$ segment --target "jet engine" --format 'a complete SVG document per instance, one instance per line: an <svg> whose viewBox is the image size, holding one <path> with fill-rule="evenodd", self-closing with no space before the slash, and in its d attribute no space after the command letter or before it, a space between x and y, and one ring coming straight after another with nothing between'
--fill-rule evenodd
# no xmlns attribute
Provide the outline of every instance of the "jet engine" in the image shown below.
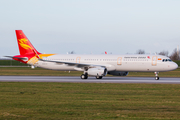
<svg viewBox="0 0 180 120"><path fill-rule="evenodd" d="M116 76L127 76L128 74L128 72L124 72L116 71L109 71L108 74Z"/></svg>
<svg viewBox="0 0 180 120"><path fill-rule="evenodd" d="M88 69L88 72L87 70L88 75L95 76L106 76L107 73L107 69L102 67L97 67L99 68L92 68Z"/></svg>

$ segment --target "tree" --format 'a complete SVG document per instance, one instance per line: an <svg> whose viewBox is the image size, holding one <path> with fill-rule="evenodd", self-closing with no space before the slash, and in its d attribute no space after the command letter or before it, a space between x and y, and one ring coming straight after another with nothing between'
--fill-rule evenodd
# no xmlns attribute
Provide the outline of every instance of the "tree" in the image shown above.
<svg viewBox="0 0 180 120"><path fill-rule="evenodd" d="M67 53L69 54L75 54L75 52L74 51L70 51L70 52Z"/></svg>
<svg viewBox="0 0 180 120"><path fill-rule="evenodd" d="M145 54L145 51L140 49L139 50L138 49L136 53L139 54Z"/></svg>
<svg viewBox="0 0 180 120"><path fill-rule="evenodd" d="M169 52L167 51L160 51L162 52L158 53L160 55L167 56L168 57Z"/></svg>
<svg viewBox="0 0 180 120"><path fill-rule="evenodd" d="M180 51L179 50L177 51L176 47L173 52L170 56L171 60L180 60Z"/></svg>

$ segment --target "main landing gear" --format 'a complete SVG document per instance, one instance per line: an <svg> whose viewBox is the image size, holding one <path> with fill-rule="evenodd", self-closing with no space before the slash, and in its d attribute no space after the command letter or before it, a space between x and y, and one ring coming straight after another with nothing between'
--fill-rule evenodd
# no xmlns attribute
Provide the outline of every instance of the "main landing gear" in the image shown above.
<svg viewBox="0 0 180 120"><path fill-rule="evenodd" d="M155 74L155 79L158 80L159 80L158 74L160 73L158 72L154 72Z"/></svg>
<svg viewBox="0 0 180 120"><path fill-rule="evenodd" d="M86 73L81 75L81 79L87 79L88 78L88 74Z"/></svg>
<svg viewBox="0 0 180 120"><path fill-rule="evenodd" d="M81 75L81 79L87 79L88 78L88 74L86 73ZM102 76L96 76L96 79L102 79L104 77Z"/></svg>

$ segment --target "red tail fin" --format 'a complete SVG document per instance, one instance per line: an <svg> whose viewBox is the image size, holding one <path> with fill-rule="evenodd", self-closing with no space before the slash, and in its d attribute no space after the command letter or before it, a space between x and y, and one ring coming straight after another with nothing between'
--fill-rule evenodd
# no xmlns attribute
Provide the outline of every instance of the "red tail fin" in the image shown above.
<svg viewBox="0 0 180 120"><path fill-rule="evenodd" d="M25 35L22 30L15 30L17 38L17 40L19 48L20 55L34 54L34 50L37 54L40 54L33 46L26 36Z"/></svg>

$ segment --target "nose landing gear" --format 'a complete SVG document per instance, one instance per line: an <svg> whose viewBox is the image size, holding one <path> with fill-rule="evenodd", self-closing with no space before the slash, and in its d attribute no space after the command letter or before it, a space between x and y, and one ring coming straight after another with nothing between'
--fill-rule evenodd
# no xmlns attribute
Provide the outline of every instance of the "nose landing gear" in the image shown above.
<svg viewBox="0 0 180 120"><path fill-rule="evenodd" d="M158 77L159 72L154 72L155 74L155 80L159 80L159 75Z"/></svg>

